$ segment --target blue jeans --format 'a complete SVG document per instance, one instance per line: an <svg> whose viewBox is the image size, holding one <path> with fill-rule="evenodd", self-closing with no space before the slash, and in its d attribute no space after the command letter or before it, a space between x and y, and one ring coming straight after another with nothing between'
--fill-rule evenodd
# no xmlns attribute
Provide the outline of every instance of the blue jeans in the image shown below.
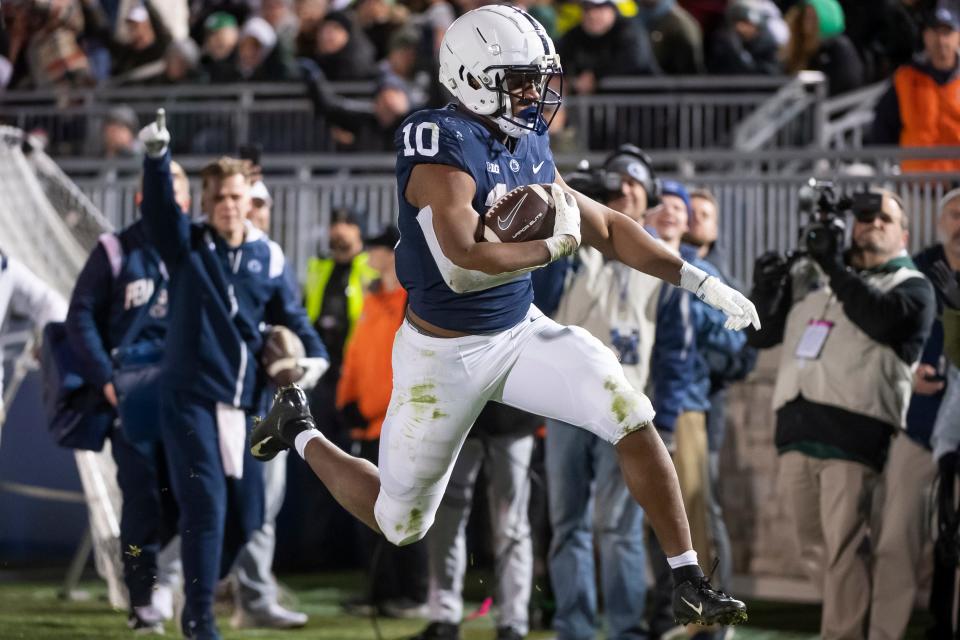
<svg viewBox="0 0 960 640"><path fill-rule="evenodd" d="M646 590L643 533L643 512L630 494L621 475L615 448L585 430L562 422L547 419L546 464L550 517L553 535L549 556L551 580L557 604L554 626L560 640L586 640L594 637L597 620L597 598L594 575L594 535L601 563L600 572L608 640L634 640L647 637L643 624Z"/></svg>

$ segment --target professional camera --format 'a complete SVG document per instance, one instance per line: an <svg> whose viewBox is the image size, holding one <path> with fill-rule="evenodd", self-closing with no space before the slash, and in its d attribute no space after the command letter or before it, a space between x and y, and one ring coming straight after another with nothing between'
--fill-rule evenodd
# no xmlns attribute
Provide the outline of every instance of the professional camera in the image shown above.
<svg viewBox="0 0 960 640"><path fill-rule="evenodd" d="M834 244L842 246L845 236L847 215L851 214L860 222L870 222L880 213L882 206L882 194L868 191L855 192L852 196L837 196L832 182L811 178L805 186L800 189L799 198L799 210L809 221L800 233L801 245L796 254L802 255L824 253Z"/></svg>
<svg viewBox="0 0 960 640"><path fill-rule="evenodd" d="M605 180L605 172L599 168L592 168L587 160L581 160L578 164L576 170L563 177L569 187L581 193L586 196L603 203L607 202L608 196L608 192Z"/></svg>

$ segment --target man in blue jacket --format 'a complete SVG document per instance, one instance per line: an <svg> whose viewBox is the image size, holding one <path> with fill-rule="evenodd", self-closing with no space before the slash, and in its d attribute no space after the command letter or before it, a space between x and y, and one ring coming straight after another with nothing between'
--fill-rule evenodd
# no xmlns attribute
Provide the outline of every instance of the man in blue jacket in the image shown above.
<svg viewBox="0 0 960 640"><path fill-rule="evenodd" d="M186 600L181 624L185 637L205 640L220 639L212 611L214 590L218 577L226 573L247 535L261 525L263 508L263 477L258 466L252 474L243 471L256 463L247 452L248 413L256 407L263 323L287 326L299 336L306 349L304 386L313 385L326 366L327 353L288 282L283 251L244 218L250 206L248 166L241 161L223 157L203 170L209 186L204 195L208 218L199 224L186 221L174 199L170 177L169 135L160 109L156 122L144 128L139 135L145 146L143 216L147 233L170 272L170 325L160 387L163 403L161 430L168 457L174 491L182 514L180 521ZM228 515L232 526L224 528Z"/></svg>
<svg viewBox="0 0 960 640"><path fill-rule="evenodd" d="M116 390L115 379L122 366L117 360L118 351L125 347L159 354L167 330L167 273L161 258L147 240L143 221L137 221L122 231L103 235L85 263L73 290L65 326L69 341L84 379L102 389L105 399L115 407L126 399ZM124 577L130 604L128 626L136 632L163 632L163 620L172 618L172 598L164 599L169 608L156 601L153 593L169 595L157 580L169 567L158 567L158 551L176 534L176 508L169 496L163 448L159 441L159 419L151 422L149 414L143 414L136 424L121 423L110 433L111 451L117 466L119 486L123 497L120 530ZM190 203L189 183L182 168L172 163L174 198L185 212Z"/></svg>

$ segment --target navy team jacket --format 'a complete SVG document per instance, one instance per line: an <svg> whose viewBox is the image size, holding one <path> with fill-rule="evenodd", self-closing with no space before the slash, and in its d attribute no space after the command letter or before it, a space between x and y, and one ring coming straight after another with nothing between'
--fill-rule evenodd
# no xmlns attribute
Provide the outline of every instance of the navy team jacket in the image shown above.
<svg viewBox="0 0 960 640"><path fill-rule="evenodd" d="M132 336L131 344L143 341L162 341L166 333L167 299L165 270L158 255L147 241L142 221L138 221L120 232L103 236L88 258L79 276L72 293L66 323L67 336L78 360L79 372L86 381L100 388L113 379L113 367L110 351L121 343L129 328L144 311L148 314L136 336ZM148 303L152 304L147 311L142 308Z"/></svg>
<svg viewBox="0 0 960 640"><path fill-rule="evenodd" d="M232 249L206 223L190 223L174 200L170 169L170 152L159 159L145 158L141 211L148 238L156 248L169 272L169 321L163 380L167 388L187 392L205 399L250 410L254 408L254 394L263 340L261 329L265 324L286 326L299 336L309 357L328 357L326 350L288 281L284 256L280 247L250 225L244 243Z"/></svg>

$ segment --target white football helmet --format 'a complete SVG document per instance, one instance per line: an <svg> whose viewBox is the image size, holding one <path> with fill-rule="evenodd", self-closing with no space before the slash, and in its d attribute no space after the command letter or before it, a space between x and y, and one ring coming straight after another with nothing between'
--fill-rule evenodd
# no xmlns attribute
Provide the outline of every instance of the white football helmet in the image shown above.
<svg viewBox="0 0 960 640"><path fill-rule="evenodd" d="M562 100L562 69L553 42L541 24L526 12L510 5L488 5L469 11L454 22L445 33L439 52L439 80L470 111L491 118L505 134L516 137L532 132L543 133L550 123L543 118L544 108L548 107L551 121ZM525 89L532 85L540 98L532 100L523 97ZM515 116L513 108L514 100L529 106ZM553 78L560 78L560 84L556 90L548 85Z"/></svg>

